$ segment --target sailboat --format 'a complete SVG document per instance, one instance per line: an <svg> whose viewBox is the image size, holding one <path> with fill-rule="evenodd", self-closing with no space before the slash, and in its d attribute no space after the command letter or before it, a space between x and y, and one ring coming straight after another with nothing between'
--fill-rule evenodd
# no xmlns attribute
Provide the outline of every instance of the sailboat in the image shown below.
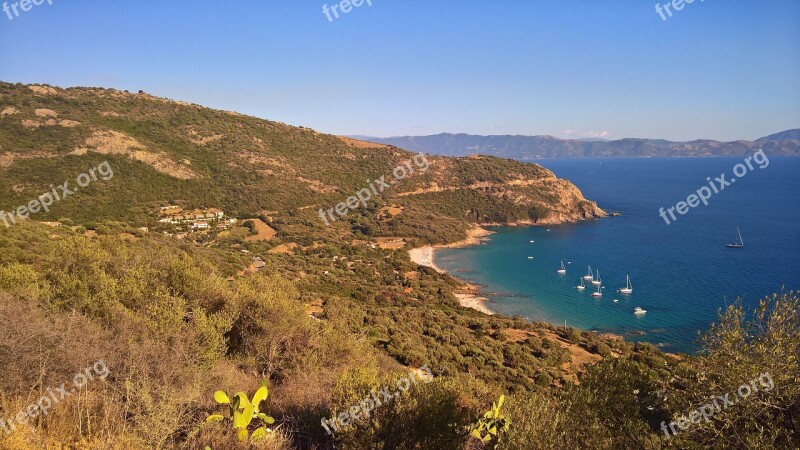
<svg viewBox="0 0 800 450"><path fill-rule="evenodd" d="M598 284L597 287L597 291L592 294L593 297L598 298L602 296L602 289L600 284Z"/></svg>
<svg viewBox="0 0 800 450"><path fill-rule="evenodd" d="M588 270L587 274L583 277L584 280L589 281L593 280L594 277L591 268L591 266L588 266Z"/></svg>
<svg viewBox="0 0 800 450"><path fill-rule="evenodd" d="M580 284L575 288L578 289L580 291L584 291L586 287L584 283L584 279L582 278L580 278Z"/></svg>
<svg viewBox="0 0 800 450"><path fill-rule="evenodd" d="M738 226L737 229L738 240L732 243L728 243L727 246L729 248L743 248L744 246L743 240L740 232Z"/></svg>
<svg viewBox="0 0 800 450"><path fill-rule="evenodd" d="M558 273L562 275L565 274L566 274L566 269L564 265L564 264L562 259L560 269L557 270Z"/></svg>
<svg viewBox="0 0 800 450"><path fill-rule="evenodd" d="M597 285L599 285L598 286L602 284L599 272L599 269L596 273L597 277L597 279L592 281L592 284Z"/></svg>
<svg viewBox="0 0 800 450"><path fill-rule="evenodd" d="M626 287L619 290L620 293L625 294L632 294L632 287L629 274L626 277Z"/></svg>

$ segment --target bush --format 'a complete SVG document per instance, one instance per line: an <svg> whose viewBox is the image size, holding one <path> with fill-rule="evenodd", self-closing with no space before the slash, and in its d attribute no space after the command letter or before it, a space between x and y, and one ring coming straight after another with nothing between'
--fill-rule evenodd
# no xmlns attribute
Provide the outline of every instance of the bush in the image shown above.
<svg viewBox="0 0 800 450"><path fill-rule="evenodd" d="M761 300L753 315L749 316L740 303L730 306L720 313L720 319L700 338L701 351L698 357L684 361L680 367L679 387L670 398L669 406L673 419L687 414L708 402L711 395L731 394L731 398L736 400L736 406L716 412L712 421L701 421L675 436L678 445L721 448L800 448L800 342L800 300L795 292L774 295ZM774 387L768 391L760 381L755 385L762 389L746 399L740 399L736 393L740 386L759 378L768 379Z"/></svg>
<svg viewBox="0 0 800 450"><path fill-rule="evenodd" d="M336 433L336 441L341 447L355 450L380 448L403 449L431 449L454 450L463 448L468 436L468 427L476 417L482 414L478 404L469 409L463 406L469 397L465 397L464 384L451 380L435 379L428 383L424 382L412 383L408 391L376 406L369 416L355 420ZM337 385L333 409L330 418L349 410L371 396L371 392L388 388L393 392L398 392L398 382L409 375L380 376L368 371L354 371L344 376Z"/></svg>
<svg viewBox="0 0 800 450"><path fill-rule="evenodd" d="M550 387L553 382L553 377L549 373L545 372L541 372L535 376L535 381L537 386L544 387Z"/></svg>
<svg viewBox="0 0 800 450"><path fill-rule="evenodd" d="M568 331L567 338L569 341L575 344L580 344L582 340L582 332L576 329L573 328Z"/></svg>
<svg viewBox="0 0 800 450"><path fill-rule="evenodd" d="M249 229L249 233L252 235L256 235L258 233L257 230L255 223L251 220L247 220L242 224L243 226L244 227Z"/></svg>
<svg viewBox="0 0 800 450"><path fill-rule="evenodd" d="M611 349L606 343L602 342L594 342L590 345L589 349L591 352L599 355L605 358L611 356Z"/></svg>

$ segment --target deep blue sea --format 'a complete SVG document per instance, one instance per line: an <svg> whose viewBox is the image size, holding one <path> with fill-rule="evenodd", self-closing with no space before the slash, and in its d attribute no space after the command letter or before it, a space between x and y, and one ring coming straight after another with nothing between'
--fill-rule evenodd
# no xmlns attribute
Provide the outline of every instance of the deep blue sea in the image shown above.
<svg viewBox="0 0 800 450"><path fill-rule="evenodd" d="M766 169L755 168L711 198L708 206L697 206L668 226L659 215L659 208L673 206L724 172L728 181L734 177L733 168L743 158L542 160L537 162L577 185L588 199L596 201L606 211L620 211L622 216L574 224L545 227L515 228L491 228L496 232L486 244L462 249L447 249L437 252L436 263L456 276L483 286L490 308L502 314L524 317L583 329L618 333L633 341L641 340L660 345L666 351L693 352L698 332L706 329L717 317L717 311L739 298L751 309L759 299L776 292L800 289L800 158L771 158ZM574 288L590 266L599 270L605 290L601 299L593 299L591 285L582 293ZM736 239L736 228L740 227L745 245L744 249L728 249L725 244ZM615 291L625 285L626 273L631 275L634 292L628 297ZM565 260L567 275L556 274L561 260ZM642 316L633 315L637 305L648 312Z"/></svg>

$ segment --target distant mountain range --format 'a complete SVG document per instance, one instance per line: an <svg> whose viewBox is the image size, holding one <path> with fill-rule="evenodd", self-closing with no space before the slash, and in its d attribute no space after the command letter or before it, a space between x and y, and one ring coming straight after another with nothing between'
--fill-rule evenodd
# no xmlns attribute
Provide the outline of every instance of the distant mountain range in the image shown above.
<svg viewBox="0 0 800 450"><path fill-rule="evenodd" d="M687 142L676 142L658 139L644 139L632 138L616 140L595 140L561 139L550 136L495 135L488 136L461 134L442 134L427 136L408 136L381 138L362 136L354 136L358 139L395 146L417 152L448 156L464 156L476 154L489 155L526 161L547 158L647 157L685 157L740 156L762 149L769 155L788 156L800 156L800 128L775 134L753 141L742 140L730 142L722 142L711 140L698 140Z"/></svg>

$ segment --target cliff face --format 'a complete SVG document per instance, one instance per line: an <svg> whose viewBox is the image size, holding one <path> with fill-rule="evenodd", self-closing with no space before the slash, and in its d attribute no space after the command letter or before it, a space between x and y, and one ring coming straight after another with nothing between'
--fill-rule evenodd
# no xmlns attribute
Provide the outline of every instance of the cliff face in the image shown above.
<svg viewBox="0 0 800 450"><path fill-rule="evenodd" d="M587 200L579 188L569 181L565 179L557 179L556 175L551 171L545 169L552 177L546 178L558 200L552 210L552 215L543 219L539 224L555 224L590 219L606 217L607 213L603 210L594 202Z"/></svg>
<svg viewBox="0 0 800 450"><path fill-rule="evenodd" d="M579 221L582 220L607 217L607 213L603 210L594 202L587 200L576 186L567 180L561 179L555 182L554 189L555 193L558 197L558 201L553 209L552 215L541 220L538 224L554 224Z"/></svg>
<svg viewBox="0 0 800 450"><path fill-rule="evenodd" d="M547 196L544 200L538 195L527 195L523 192L517 194L517 203L531 206L545 212L539 217L528 220L517 220L506 222L487 222L482 225L530 226L535 225L553 225L606 217L607 213L594 202L586 199L580 189L569 181L564 179L559 179L549 170L541 168L547 173L540 178L525 180L514 180L507 183L508 188L527 187L536 192L545 192Z"/></svg>

